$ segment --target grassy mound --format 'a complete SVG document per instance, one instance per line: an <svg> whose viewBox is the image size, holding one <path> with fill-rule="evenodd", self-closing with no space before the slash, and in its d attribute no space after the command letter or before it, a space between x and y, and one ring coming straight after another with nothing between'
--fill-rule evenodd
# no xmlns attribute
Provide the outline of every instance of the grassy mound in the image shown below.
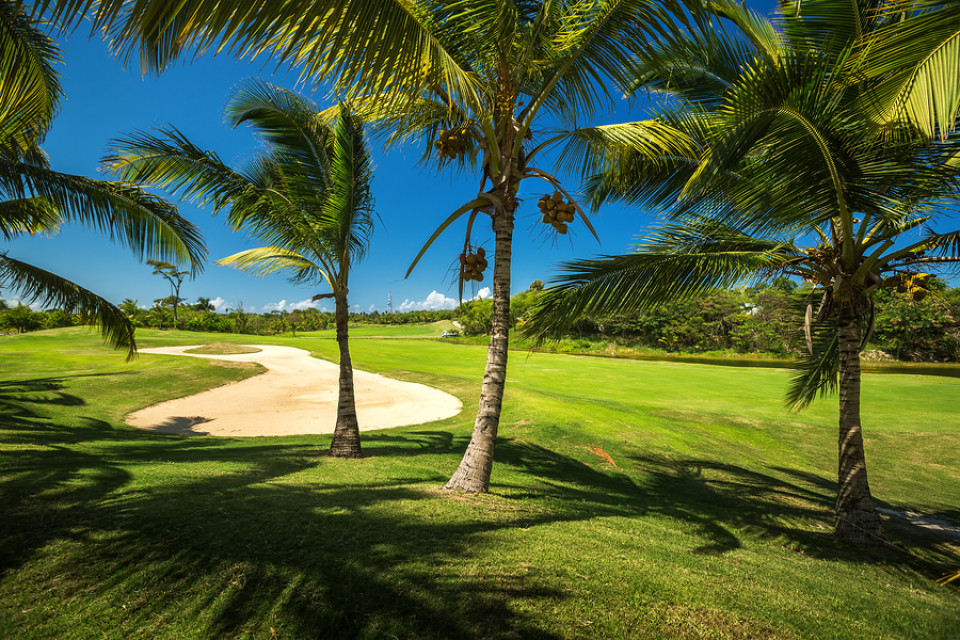
<svg viewBox="0 0 960 640"><path fill-rule="evenodd" d="M191 354L212 355L232 355L256 353L261 352L263 349L226 342L216 342L195 348L186 350L185 353Z"/></svg>
<svg viewBox="0 0 960 640"><path fill-rule="evenodd" d="M885 523L896 546L866 551L837 543L830 534L835 486L836 406L832 399L798 415L785 413L781 400L788 372L538 354L512 354L491 495L454 495L439 489L459 462L473 425L471 413L441 422L363 434L366 458L336 461L323 455L329 436L236 439L169 436L124 427L121 417L131 410L247 374L200 359L141 358L128 365L85 330L68 329L0 339L0 515L0 634L18 638L368 638L559 639L572 638L938 640L955 636L960 620L957 588L933 583L940 574L960 568L958 542L892 519ZM881 506L960 521L960 417L955 408L960 380L920 376L865 375L864 426L871 483ZM474 404L486 350L428 340L369 340L353 344L354 367L439 387ZM143 331L143 346L195 342L197 335ZM336 358L334 341L290 339L262 342L310 347L322 357Z"/></svg>

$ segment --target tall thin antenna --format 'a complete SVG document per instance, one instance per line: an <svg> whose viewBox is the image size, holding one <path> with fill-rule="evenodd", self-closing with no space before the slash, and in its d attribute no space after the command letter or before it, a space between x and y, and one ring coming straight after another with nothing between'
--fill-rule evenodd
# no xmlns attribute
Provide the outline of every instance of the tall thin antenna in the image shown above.
<svg viewBox="0 0 960 640"><path fill-rule="evenodd" d="M393 312L392 299L392 292L388 292L388 313L392 314Z"/></svg>

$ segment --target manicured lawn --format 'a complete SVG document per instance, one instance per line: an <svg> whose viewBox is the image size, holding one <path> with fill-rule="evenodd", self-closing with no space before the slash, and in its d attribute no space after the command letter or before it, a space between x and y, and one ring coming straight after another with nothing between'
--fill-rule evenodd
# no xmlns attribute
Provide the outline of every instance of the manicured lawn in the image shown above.
<svg viewBox="0 0 960 640"><path fill-rule="evenodd" d="M415 325L358 325L349 327L349 337L354 338L368 338L372 337L381 338L426 337L440 337L444 331L457 331L452 321L443 320L431 323ZM332 328L323 331L305 332L298 332L297 336L309 337L336 338L336 330Z"/></svg>
<svg viewBox="0 0 960 640"><path fill-rule="evenodd" d="M189 358L143 355L129 365L86 330L72 329L0 338L0 637L23 638L760 638L943 639L955 637L960 624L958 589L937 586L932 579L960 567L960 545L891 520L887 528L899 548L865 551L836 544L829 534L836 458L835 398L796 416L782 410L786 371L512 353L491 496L452 495L438 490L458 463L471 431L485 348L426 340L358 339L352 345L355 367L437 386L463 399L465 412L449 421L363 434L367 457L353 462L323 457L329 437L189 438L141 432L124 426L122 416L134 409L254 373L254 369ZM864 392L864 421L871 484L882 506L940 514L960 523L960 379L867 374ZM140 346L223 342L288 344L335 360L334 340L142 332ZM617 464L613 466L592 448L599 447Z"/></svg>

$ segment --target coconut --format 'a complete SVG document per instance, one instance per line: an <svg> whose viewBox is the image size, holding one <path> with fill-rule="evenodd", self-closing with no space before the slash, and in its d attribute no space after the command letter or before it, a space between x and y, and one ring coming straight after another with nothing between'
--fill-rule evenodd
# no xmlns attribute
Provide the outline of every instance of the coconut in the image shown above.
<svg viewBox="0 0 960 640"><path fill-rule="evenodd" d="M566 234L568 229L566 224L561 222L556 225L555 228L560 235Z"/></svg>
<svg viewBox="0 0 960 640"><path fill-rule="evenodd" d="M927 291L921 287L911 287L909 291L909 296L911 300L919 302L923 300L927 295Z"/></svg>

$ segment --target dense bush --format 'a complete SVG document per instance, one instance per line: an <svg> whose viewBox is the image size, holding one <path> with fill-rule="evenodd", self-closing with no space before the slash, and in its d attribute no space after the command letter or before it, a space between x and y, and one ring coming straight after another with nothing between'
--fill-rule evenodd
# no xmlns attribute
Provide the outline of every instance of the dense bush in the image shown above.
<svg viewBox="0 0 960 640"><path fill-rule="evenodd" d="M812 303L816 309L820 295L785 278L771 283L725 291L717 290L696 299L667 303L651 310L613 316L581 316L572 323L569 339L559 341L561 350L576 349L577 340L590 340L582 345L584 351L598 351L603 340L638 348L690 353L727 352L743 354L764 354L785 357L798 356L806 347L803 328L805 306ZM941 281L932 281L932 294L917 303L896 292L882 291L877 295L875 332L870 346L898 359L924 361L960 361L960 289L947 289ZM490 332L488 301L473 301L460 306L457 316L467 336ZM530 310L536 306L541 288L532 288L513 297L511 305L514 328L524 326Z"/></svg>

